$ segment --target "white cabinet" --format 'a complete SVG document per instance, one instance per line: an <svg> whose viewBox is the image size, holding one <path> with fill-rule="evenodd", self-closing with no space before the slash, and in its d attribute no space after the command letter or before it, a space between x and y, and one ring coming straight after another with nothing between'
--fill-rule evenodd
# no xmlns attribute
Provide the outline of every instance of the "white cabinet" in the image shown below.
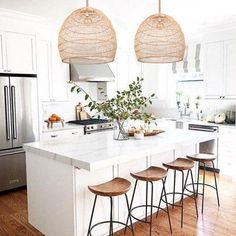
<svg viewBox="0 0 236 236"><path fill-rule="evenodd" d="M1 33L0 34L0 47L1 45L0 54L0 68L1 72L8 73L16 73L31 74L35 74L36 72L36 67L35 44L35 37L32 35L23 34L19 33L7 32L3 32Z"/></svg>
<svg viewBox="0 0 236 236"><path fill-rule="evenodd" d="M221 42L217 42L207 43L205 46L205 61L204 68L205 88L205 93L206 97L218 97L222 96L223 91L224 77L224 43L220 41Z"/></svg>
<svg viewBox="0 0 236 236"><path fill-rule="evenodd" d="M145 80L142 82L143 92L144 96L149 96L154 93L155 95L154 99L155 98L157 98L158 88L158 66L155 64L150 64L142 63L141 67L142 69L142 78Z"/></svg>
<svg viewBox="0 0 236 236"><path fill-rule="evenodd" d="M204 68L205 86L205 94L207 98L218 98L222 99L227 98L236 98L236 77L235 79L236 71L236 39L232 40L221 41L208 43L205 46L205 64Z"/></svg>
<svg viewBox="0 0 236 236"><path fill-rule="evenodd" d="M5 68L5 57L6 59L4 52L5 54L4 47L4 33L2 32L0 32L0 72L4 72Z"/></svg>
<svg viewBox="0 0 236 236"><path fill-rule="evenodd" d="M220 136L219 137L219 146L218 163L220 171L220 173L228 175L232 177L236 180L235 167L236 169L236 151L235 147L236 143L235 139L236 135L236 130L233 126L232 128L228 127L220 127L219 132Z"/></svg>
<svg viewBox="0 0 236 236"><path fill-rule="evenodd" d="M232 98L232 97L236 98L236 40L228 40L230 41L225 41L225 92L224 96L228 98Z"/></svg>
<svg viewBox="0 0 236 236"><path fill-rule="evenodd" d="M41 140L45 142L53 142L59 140L65 140L69 138L81 136L85 135L84 134L84 132L83 128L74 128L76 129L55 130L44 132L41 135Z"/></svg>
<svg viewBox="0 0 236 236"><path fill-rule="evenodd" d="M61 101L68 101L68 87L67 83L69 80L69 65L62 63L59 54L57 47L57 43L55 41L47 40L38 40L37 44L38 66L39 93L40 101L48 102Z"/></svg>

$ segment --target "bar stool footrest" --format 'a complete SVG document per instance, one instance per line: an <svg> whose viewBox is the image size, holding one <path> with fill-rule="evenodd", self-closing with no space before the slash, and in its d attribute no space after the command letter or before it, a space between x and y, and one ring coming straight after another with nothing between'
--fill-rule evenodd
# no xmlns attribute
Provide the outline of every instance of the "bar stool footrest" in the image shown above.
<svg viewBox="0 0 236 236"><path fill-rule="evenodd" d="M149 223L151 222L147 221L143 220L136 217L132 214L132 211L139 208L145 208L146 206L150 208L151 208L151 205L138 205L140 206L133 207L130 211L131 217L138 221L145 223L151 224ZM153 208L164 211L166 213L168 213L167 210L166 210L163 208L159 207L155 205L152 205Z"/></svg>
<svg viewBox="0 0 236 236"><path fill-rule="evenodd" d="M165 196L172 195L182 195L183 194L185 196L192 198L194 201L195 199L195 197L190 195L186 193L176 192L170 192L165 194L167 195ZM165 204L166 203L171 206L182 207L182 205L176 204L171 203L167 201L167 202L163 199L164 195L161 197L161 202L162 200ZM181 201L181 200L182 199L178 200Z"/></svg>
<svg viewBox="0 0 236 236"><path fill-rule="evenodd" d="M88 233L88 235L91 235L92 236L92 233L91 233L94 228L100 225L105 224L110 224L111 222L109 221L103 221L98 223L97 223L93 225ZM112 224L120 224L126 227L132 232L132 228L128 225L125 224L125 223L118 221L113 221L112 220Z"/></svg>
<svg viewBox="0 0 236 236"><path fill-rule="evenodd" d="M190 183L186 185L185 190L193 194L197 194L195 195L200 194L198 195L203 195L203 193L201 192L197 192L199 193L195 192L195 193L191 190L190 190L186 187L192 185L192 183L191 183ZM216 190L216 187L206 183L205 184L201 183L193 183L195 185L199 185L203 186L204 185L212 188Z"/></svg>

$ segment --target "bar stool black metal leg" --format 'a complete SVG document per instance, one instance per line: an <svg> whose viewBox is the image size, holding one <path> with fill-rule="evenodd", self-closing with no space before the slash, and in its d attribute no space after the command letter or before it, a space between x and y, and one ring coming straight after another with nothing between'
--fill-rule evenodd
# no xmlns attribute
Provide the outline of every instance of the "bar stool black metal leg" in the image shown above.
<svg viewBox="0 0 236 236"><path fill-rule="evenodd" d="M184 193L184 173L185 172L181 171L182 175L182 188L181 203L181 229L183 226L183 215L184 205L183 201Z"/></svg>
<svg viewBox="0 0 236 236"><path fill-rule="evenodd" d="M110 229L109 236L113 236L113 200L111 196L110 198Z"/></svg>
<svg viewBox="0 0 236 236"><path fill-rule="evenodd" d="M133 192L130 204L130 208L129 208L131 211L132 207L134 198L137 186L138 180L136 180L135 183ZM129 210L128 216L126 222L126 226L124 232L125 233L126 233L128 222L128 221L131 216L131 212Z"/></svg>
<svg viewBox="0 0 236 236"><path fill-rule="evenodd" d="M195 190L194 181L192 170L190 170L192 183L193 190L194 196L194 200L195 202L196 214L198 218L198 210L196 198L196 194Z"/></svg>
<svg viewBox="0 0 236 236"><path fill-rule="evenodd" d="M150 236L151 236L152 232L152 221L153 207L153 182L150 182L151 186L151 205L150 220Z"/></svg>
<svg viewBox="0 0 236 236"><path fill-rule="evenodd" d="M216 176L216 175L214 163L212 160L213 171L214 169L214 175L215 187L217 196L218 206L220 206L219 196L217 183Z"/></svg>
<svg viewBox="0 0 236 236"><path fill-rule="evenodd" d="M203 163L204 167L203 180L203 185L202 200L202 214L204 209L204 204L205 190L205 179L206 167L204 161Z"/></svg>
<svg viewBox="0 0 236 236"><path fill-rule="evenodd" d="M166 207L168 218L170 230L170 231L172 235L172 227L170 217L168 204L167 200L167 196L165 186L166 178L163 180L162 181L163 185L162 192L164 192L164 195L166 203ZM161 198L159 199L162 199L162 195L161 193ZM160 208L160 204L159 202L159 206Z"/></svg>
<svg viewBox="0 0 236 236"><path fill-rule="evenodd" d="M157 211L156 216L157 219L159 212L160 208L163 195L163 192L165 194L164 190L164 186L163 185L160 197ZM166 176L165 179L166 181ZM163 181L163 180L162 179L162 181Z"/></svg>
<svg viewBox="0 0 236 236"><path fill-rule="evenodd" d="M176 170L174 170L174 178L173 191L173 197L172 204L172 208L174 208L175 196L175 191L176 177Z"/></svg>
<svg viewBox="0 0 236 236"><path fill-rule="evenodd" d="M87 235L87 236L91 235L90 230L91 232L91 228L93 216L95 208L97 197L97 195L95 195L94 203L93 206L91 216L88 230Z"/></svg>
<svg viewBox="0 0 236 236"><path fill-rule="evenodd" d="M148 211L147 213L148 209L148 182L146 182L146 203L145 216L145 221L147 221L147 217Z"/></svg>
<svg viewBox="0 0 236 236"><path fill-rule="evenodd" d="M126 201L128 212L128 216L130 221L130 225L132 233L133 236L134 236L134 231L132 221L131 213L130 212L130 208L128 200L127 194L125 194ZM125 231L128 226L127 222L126 225Z"/></svg>
<svg viewBox="0 0 236 236"><path fill-rule="evenodd" d="M187 183L187 182L189 175L190 170L187 171L187 176L186 176L184 185L183 190L184 191L186 187Z"/></svg>
<svg viewBox="0 0 236 236"><path fill-rule="evenodd" d="M196 197L198 197L199 184L200 170L200 162L198 162L198 171L197 180L197 184Z"/></svg>

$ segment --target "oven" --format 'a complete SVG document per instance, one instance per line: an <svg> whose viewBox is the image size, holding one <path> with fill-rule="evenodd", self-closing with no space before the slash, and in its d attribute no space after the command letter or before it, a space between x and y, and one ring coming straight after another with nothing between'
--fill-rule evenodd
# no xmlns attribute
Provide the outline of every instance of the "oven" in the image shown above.
<svg viewBox="0 0 236 236"><path fill-rule="evenodd" d="M200 143L199 146L199 153L211 153L215 155L216 157L215 170L218 174L220 172L219 165L218 166L219 160L218 161L219 154L219 139L217 138L215 139ZM219 132L219 127L214 125L209 125L193 124L189 124L188 128L191 130L207 132ZM211 165L207 163L206 164L206 169L210 171L213 171L213 169ZM203 168L203 165L200 165L200 168Z"/></svg>
<svg viewBox="0 0 236 236"><path fill-rule="evenodd" d="M98 119L92 118L94 119L79 120L75 120L67 122L71 124L83 125L84 127L84 135L90 134L94 133L99 132L110 130L112 130L114 126L113 122L109 122L108 120L104 119Z"/></svg>

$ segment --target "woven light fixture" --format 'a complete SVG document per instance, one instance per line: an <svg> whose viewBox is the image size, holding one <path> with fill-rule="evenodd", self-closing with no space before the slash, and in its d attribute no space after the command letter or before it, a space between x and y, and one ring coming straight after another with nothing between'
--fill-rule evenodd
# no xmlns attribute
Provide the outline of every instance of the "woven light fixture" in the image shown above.
<svg viewBox="0 0 236 236"><path fill-rule="evenodd" d="M184 35L178 23L171 17L167 15L161 13L161 0L159 0L159 10L157 14L148 17L139 27L135 37L135 49L137 60L144 63L171 63L183 60L185 48L185 42Z"/></svg>
<svg viewBox="0 0 236 236"><path fill-rule="evenodd" d="M110 21L102 12L96 9L89 7L88 0L86 0L86 7L76 10L69 15L62 25L59 35L58 45L59 51L61 58L64 63L75 64L99 64L111 62L114 60L116 52L117 46L116 38L116 34Z"/></svg>

